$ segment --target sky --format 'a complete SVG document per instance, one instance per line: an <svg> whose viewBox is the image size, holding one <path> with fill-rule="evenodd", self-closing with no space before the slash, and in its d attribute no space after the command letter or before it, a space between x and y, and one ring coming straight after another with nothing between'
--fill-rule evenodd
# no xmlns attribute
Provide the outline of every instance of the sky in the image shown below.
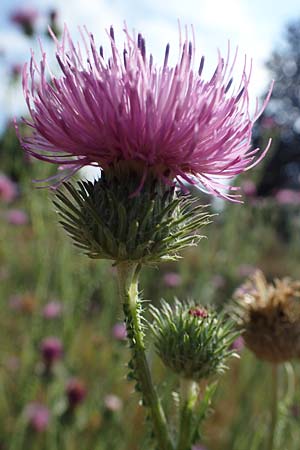
<svg viewBox="0 0 300 450"><path fill-rule="evenodd" d="M300 18L300 5L299 0L184 0L40 0L25 1L12 0L1 0L0 13L0 73L2 82L0 88L0 130L8 117L24 113L25 105L20 85L10 85L8 75L10 66L15 63L24 63L30 57L30 48L37 48L36 43L22 35L16 26L12 25L9 20L10 13L17 9L32 6L40 11L38 26L41 31L46 28L46 14L52 7L58 10L61 24L65 21L73 36L78 35L78 26L86 25L89 30L93 32L98 43L107 42L106 30L113 24L119 43L123 44L122 28L125 20L129 28L142 33L146 39L147 47L158 64L162 62L166 44L171 43L171 61L176 62L178 55L178 18L182 26L193 24L196 36L197 59L205 55L205 70L203 76L211 77L217 62L217 49L226 54L229 39L232 50L239 46L238 68L243 66L245 53L254 62L250 90L254 105L256 96L261 96L270 82L270 78L265 68L265 62L269 57L273 49L280 45L286 23L296 18ZM46 51L53 53L46 41Z"/></svg>

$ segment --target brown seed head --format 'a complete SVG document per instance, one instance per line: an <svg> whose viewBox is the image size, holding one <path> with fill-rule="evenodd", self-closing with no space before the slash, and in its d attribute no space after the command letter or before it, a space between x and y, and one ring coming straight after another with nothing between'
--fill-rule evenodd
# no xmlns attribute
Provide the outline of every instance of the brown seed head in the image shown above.
<svg viewBox="0 0 300 450"><path fill-rule="evenodd" d="M244 330L243 335L246 346L259 358L274 363L281 363L300 356L300 281L293 281L289 278L275 279L272 283L268 283L264 275L261 271L257 271L249 280L236 291L235 296L238 305L237 312L240 324Z"/></svg>

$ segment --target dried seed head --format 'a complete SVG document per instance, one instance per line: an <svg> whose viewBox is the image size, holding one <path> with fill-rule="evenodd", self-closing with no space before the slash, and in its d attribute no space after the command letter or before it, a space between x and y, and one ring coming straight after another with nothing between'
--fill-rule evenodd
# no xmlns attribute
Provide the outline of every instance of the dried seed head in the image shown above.
<svg viewBox="0 0 300 450"><path fill-rule="evenodd" d="M268 283L264 275L261 271L257 271L241 288L236 291L235 297L238 307L236 311L241 325L244 330L243 336L247 347L259 358L274 363L281 363L300 356L300 281L293 281L289 278L275 279L273 283Z"/></svg>

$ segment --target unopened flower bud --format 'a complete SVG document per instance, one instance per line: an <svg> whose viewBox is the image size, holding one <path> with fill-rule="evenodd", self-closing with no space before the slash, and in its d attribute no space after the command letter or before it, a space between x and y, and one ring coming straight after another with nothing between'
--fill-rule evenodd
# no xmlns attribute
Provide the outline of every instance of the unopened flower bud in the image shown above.
<svg viewBox="0 0 300 450"><path fill-rule="evenodd" d="M40 348L43 359L46 367L49 368L53 365L54 362L60 359L61 359L63 352L63 347L61 341L56 337L46 337L42 342Z"/></svg>
<svg viewBox="0 0 300 450"><path fill-rule="evenodd" d="M159 310L152 306L151 309L154 321L151 327L155 337L155 346L158 354L165 364L165 365L184 378L196 381L207 378L214 374L222 372L225 368L224 362L230 355L234 354L234 350L229 347L237 336L236 332L231 321L225 321L222 317L218 317L215 312L207 310L201 306L185 303L181 303L176 299L173 309L166 301L162 301L162 308Z"/></svg>
<svg viewBox="0 0 300 450"><path fill-rule="evenodd" d="M66 393L68 400L68 406L71 410L75 409L78 405L82 403L85 398L87 393L85 385L81 380L75 378L70 380L69 381L66 388Z"/></svg>

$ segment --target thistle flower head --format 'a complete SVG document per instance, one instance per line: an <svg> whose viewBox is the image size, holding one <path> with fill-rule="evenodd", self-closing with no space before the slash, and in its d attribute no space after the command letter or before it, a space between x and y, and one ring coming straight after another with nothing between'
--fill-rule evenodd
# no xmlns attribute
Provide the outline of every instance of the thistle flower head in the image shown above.
<svg viewBox="0 0 300 450"><path fill-rule="evenodd" d="M9 203L15 200L18 194L18 192L16 184L8 177L4 174L0 172L0 202L2 202Z"/></svg>
<svg viewBox="0 0 300 450"><path fill-rule="evenodd" d="M13 225L25 225L28 223L29 219L27 214L25 211L18 209L10 209L6 212L5 217L7 221L7 222Z"/></svg>
<svg viewBox="0 0 300 450"><path fill-rule="evenodd" d="M104 404L106 409L112 412L117 412L121 410L123 406L123 403L121 399L117 396L113 394L109 394L105 396L104 400Z"/></svg>
<svg viewBox="0 0 300 450"><path fill-rule="evenodd" d="M234 329L232 321L225 321L223 317L218 317L215 312L207 310L201 306L184 303L180 303L176 298L173 309L167 302L163 301L160 309L151 306L151 311L154 318L154 322L151 326L155 340L155 347L158 354L167 367L184 378L191 379L197 381L207 378L217 373L224 371L225 367L224 363L229 356L236 353L230 347L233 342L238 335Z"/></svg>
<svg viewBox="0 0 300 450"><path fill-rule="evenodd" d="M32 36L34 32L34 27L39 14L37 10L33 8L27 7L25 8L19 8L14 11L11 15L10 18L11 22L21 27L22 31L28 36Z"/></svg>
<svg viewBox="0 0 300 450"><path fill-rule="evenodd" d="M124 322L119 322L115 324L112 329L112 335L115 339L119 341L123 341L126 340L127 336L126 326Z"/></svg>
<svg viewBox="0 0 300 450"><path fill-rule="evenodd" d="M275 279L273 283L268 283L264 275L261 271L257 271L236 293L235 298L237 305L236 313L240 324L244 331L243 334L246 346L259 358L274 363L281 363L300 356L300 281L293 281L289 278Z"/></svg>
<svg viewBox="0 0 300 450"><path fill-rule="evenodd" d="M25 411L25 416L30 426L34 431L39 432L44 432L48 427L50 419L50 413L48 408L44 405L37 402L32 402L27 405Z"/></svg>
<svg viewBox="0 0 300 450"><path fill-rule="evenodd" d="M56 337L47 337L41 342L40 349L44 362L46 366L50 366L56 361L62 358L63 352L63 346L61 340Z"/></svg>
<svg viewBox="0 0 300 450"><path fill-rule="evenodd" d="M76 408L77 406L83 402L86 396L87 392L87 390L85 385L81 380L76 378L73 378L68 381L66 388L66 395L68 399L68 407L72 410Z"/></svg>
<svg viewBox="0 0 300 450"><path fill-rule="evenodd" d="M48 80L46 54L42 50L42 58L39 63L33 54L29 66L25 65L23 73L23 88L30 115L29 120L23 120L32 130L31 136L21 138L22 145L30 155L38 159L66 167L65 175L69 175L85 165L97 166L104 170L121 161L128 163L139 163L141 183L148 172L152 172L169 184L175 181L181 182L199 183L210 193L228 198L236 199L226 191L233 188L224 185L221 181L229 180L258 163L265 153L251 147L250 141L253 124L260 112L256 111L253 118L249 113L248 88L252 69L245 64L241 79L236 83L231 80L237 55L231 58L229 49L225 59L219 55L216 70L210 79L206 80L202 77L204 61L203 56L198 72L194 70L195 44L189 41L188 32L182 43L180 37L180 52L177 64L171 67L168 62L170 48L167 44L163 66L154 65L152 54L148 55L144 38L140 33L135 39L125 27L125 45L123 51L117 48L112 27L109 36L111 51L109 58L104 55L102 47L98 50L93 35L86 30L82 34L83 48L74 44L66 27L60 43L53 34L56 45L56 57L62 73L59 77L51 73Z"/></svg>
<svg viewBox="0 0 300 450"><path fill-rule="evenodd" d="M61 303L57 301L49 301L44 307L42 311L42 314L44 318L49 319L54 319L60 317L62 314L63 309Z"/></svg>

